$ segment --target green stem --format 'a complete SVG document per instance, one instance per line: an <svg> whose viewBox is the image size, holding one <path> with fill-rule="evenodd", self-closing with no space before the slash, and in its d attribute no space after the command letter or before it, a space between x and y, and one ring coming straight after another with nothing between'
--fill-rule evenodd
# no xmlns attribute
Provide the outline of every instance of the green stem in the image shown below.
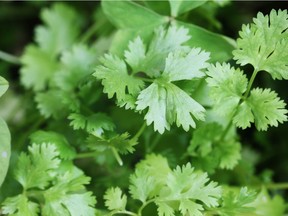
<svg viewBox="0 0 288 216"><path fill-rule="evenodd" d="M80 40L80 43L86 43L93 35L98 29L98 26L96 22L83 34L83 35Z"/></svg>
<svg viewBox="0 0 288 216"><path fill-rule="evenodd" d="M93 157L97 154L95 153L99 153L96 151L92 151L94 152L90 152L78 153L74 159L78 159L87 158Z"/></svg>
<svg viewBox="0 0 288 216"><path fill-rule="evenodd" d="M246 100L249 95L251 89L254 81L257 75L257 74L259 71L255 69L253 72L253 73L250 79L248 84L247 91L245 92L243 100Z"/></svg>
<svg viewBox="0 0 288 216"><path fill-rule="evenodd" d="M155 199L152 199L144 203L143 204L140 208L139 207L138 214L136 215L141 216L142 216L142 212L145 207L151 203L155 201Z"/></svg>
<svg viewBox="0 0 288 216"><path fill-rule="evenodd" d="M7 62L14 64L20 65L21 63L20 59L17 57L7 53L0 50L0 59L1 59Z"/></svg>
<svg viewBox="0 0 288 216"><path fill-rule="evenodd" d="M155 81L152 79L143 77L135 76L134 75L135 78L140 79L146 82L152 83Z"/></svg>
<svg viewBox="0 0 288 216"><path fill-rule="evenodd" d="M235 108L234 113L233 113L231 118L229 122L223 132L223 133L220 138L219 141L222 141L225 137L233 124L231 123L233 123L233 119L241 103L247 99L251 90L253 84L258 72L260 72L256 69L254 69L253 73L249 81L247 89L243 97L239 102L237 106Z"/></svg>
<svg viewBox="0 0 288 216"><path fill-rule="evenodd" d="M257 186L257 187L261 188L263 186L268 189L275 190L288 190L288 182L284 182L282 183L273 183L265 184Z"/></svg>
<svg viewBox="0 0 288 216"><path fill-rule="evenodd" d="M131 139L132 140L138 140L138 139L142 134L146 128L146 126L147 126L145 122L143 124L138 131Z"/></svg>
<svg viewBox="0 0 288 216"><path fill-rule="evenodd" d="M118 152L115 148L112 147L111 149L113 153L113 154L115 157L120 166L124 165L123 164L123 162Z"/></svg>
<svg viewBox="0 0 288 216"><path fill-rule="evenodd" d="M135 213L130 211L124 210L120 211L122 210L114 210L116 211L112 211L109 215L111 215L111 216L115 214L124 214L134 216L139 216Z"/></svg>

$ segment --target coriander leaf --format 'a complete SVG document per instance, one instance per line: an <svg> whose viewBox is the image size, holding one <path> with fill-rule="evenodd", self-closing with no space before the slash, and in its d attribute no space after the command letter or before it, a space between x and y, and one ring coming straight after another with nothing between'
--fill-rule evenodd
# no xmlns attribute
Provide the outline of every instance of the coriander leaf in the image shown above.
<svg viewBox="0 0 288 216"><path fill-rule="evenodd" d="M284 101L279 98L276 92L269 90L271 89L267 89L255 88L257 89L252 89L250 96L248 97L247 102L249 105L253 113L255 120L255 125L258 130L267 130L268 126L278 126L278 122L281 123L287 121L287 112L288 112L285 108L286 105Z"/></svg>
<svg viewBox="0 0 288 216"><path fill-rule="evenodd" d="M60 154L60 158L67 160L68 159L72 159L76 156L76 152L74 148L70 145L65 137L61 134L55 132L49 131L44 131L40 130L35 132L30 136L31 143L39 144L40 145L44 143L48 143L53 144L56 146L57 150Z"/></svg>
<svg viewBox="0 0 288 216"><path fill-rule="evenodd" d="M104 113L98 113L87 117L80 114L74 113L69 115L68 119L72 120L71 121L70 125L72 126L74 130L83 129L84 129L89 133L91 133L97 136L101 136L104 132L104 130L107 131L113 131L115 127L115 125L110 117L108 116Z"/></svg>
<svg viewBox="0 0 288 216"><path fill-rule="evenodd" d="M248 81L246 77L240 69L236 69L228 64L226 63L221 64L217 62L215 65L211 65L208 69L207 74L209 76L206 80L211 89L210 93L212 98L215 100L215 106L216 110L219 114L232 117L235 109L237 107L242 95L246 91L247 87Z"/></svg>
<svg viewBox="0 0 288 216"><path fill-rule="evenodd" d="M206 173L196 173L189 162L187 165L183 165L182 168L178 166L172 172L168 174L167 179L166 186L162 188L158 199L157 200L156 205L160 203L164 202L169 205L175 210L180 210L183 215L187 214L192 215L202 215L201 211L204 210L203 205L209 207L213 207L218 206L218 200L221 195L221 188L214 182L209 182L209 177L208 179ZM172 201L180 203L179 205L170 205ZM178 206L180 207L174 207Z"/></svg>
<svg viewBox="0 0 288 216"><path fill-rule="evenodd" d="M230 139L228 140L224 140L222 144L218 147L220 147L220 162L219 167L223 169L233 169L238 163L241 158L241 144L235 140L234 139Z"/></svg>
<svg viewBox="0 0 288 216"><path fill-rule="evenodd" d="M249 206L253 208L254 208L255 215L256 214L260 216L265 216L269 215L278 216L283 216L285 213L285 208L286 210L285 203L285 202L281 196L277 195L276 195L272 198L269 194L267 190L268 189L262 188L260 192L257 196L257 197Z"/></svg>
<svg viewBox="0 0 288 216"><path fill-rule="evenodd" d="M140 200L143 203L145 203L149 197L150 198L152 196L153 192L157 187L155 184L155 179L144 169L138 168L134 171L136 172L130 176L130 182L129 191L133 198L136 199Z"/></svg>
<svg viewBox="0 0 288 216"><path fill-rule="evenodd" d="M127 202L127 196L124 194L123 194L121 189L117 187L115 188L109 188L106 192L104 196L105 201L105 205L108 209L112 211L113 210L125 210Z"/></svg>
<svg viewBox="0 0 288 216"><path fill-rule="evenodd" d="M61 61L62 65L55 75L54 79L56 84L59 88L67 91L72 90L79 86L80 82L91 74L93 70L92 69L96 62L97 62L96 53L93 49L89 49L86 45L74 45L71 50L64 52L61 56Z"/></svg>
<svg viewBox="0 0 288 216"><path fill-rule="evenodd" d="M5 200L2 204L2 212L0 213L16 216L38 216L39 214L39 208L38 204L28 200L28 199L25 195L21 194L19 195L14 197L10 197Z"/></svg>
<svg viewBox="0 0 288 216"><path fill-rule="evenodd" d="M0 188L6 176L8 170L11 152L11 136L7 125L5 121L0 117L0 165L1 163L0 170Z"/></svg>
<svg viewBox="0 0 288 216"><path fill-rule="evenodd" d="M176 17L184 13L200 6L205 3L206 3L207 0L197 1L193 1L177 0L178 1L173 0L169 0L171 11L171 16Z"/></svg>
<svg viewBox="0 0 288 216"><path fill-rule="evenodd" d="M58 66L56 60L48 53L47 53L34 45L29 45L25 50L23 55L21 58L21 62L23 65L20 71L20 79L22 84L27 88L31 88L35 91L37 91L44 90L50 83L53 77L53 75L57 70Z"/></svg>
<svg viewBox="0 0 288 216"><path fill-rule="evenodd" d="M246 128L251 126L251 122L252 124L254 121L254 116L250 107L246 102L240 104L233 119L233 123L238 127L239 127L243 129L247 129Z"/></svg>
<svg viewBox="0 0 288 216"><path fill-rule="evenodd" d="M116 94L117 101L125 100L126 94L134 96L138 94L143 87L144 83L143 81L132 76L128 74L127 68L125 62L116 56L106 54L100 61L103 65L97 66L93 75L98 79L102 80L102 84L104 87L104 92L108 94L108 98L112 98Z"/></svg>
<svg viewBox="0 0 288 216"><path fill-rule="evenodd" d="M41 18L45 24L36 28L36 40L40 48L46 53L50 55L55 56L64 50L70 47L75 41L80 33L81 19L79 19L79 16L74 9L62 3L55 3L51 9L44 9L41 13Z"/></svg>
<svg viewBox="0 0 288 216"><path fill-rule="evenodd" d="M278 10L278 12L273 9L270 14L265 16L260 12L257 14L257 18L253 19L254 23L242 26L242 31L240 31L240 37L237 41L237 49L233 52L234 58L240 65L252 64L254 68L258 71L262 70L266 71L271 74L274 79L288 79L288 68L287 64L288 54L286 51L288 47L288 17L287 10Z"/></svg>
<svg viewBox="0 0 288 216"><path fill-rule="evenodd" d="M58 118L60 118L67 114L67 110L65 105L62 102L63 97L62 92L63 91L55 90L50 90L46 92L37 93L35 99L35 100L37 103L37 107L39 110L42 116L43 116L46 118L52 117L52 116L57 119Z"/></svg>
<svg viewBox="0 0 288 216"><path fill-rule="evenodd" d="M237 193L230 191L228 193L224 194L222 198L223 200L222 205L219 209L219 214L225 216L235 216L237 215L246 213L247 214L254 212L254 208L250 206L255 199L257 195L254 191L248 191L247 187L242 187L244 188L241 188L239 193Z"/></svg>
<svg viewBox="0 0 288 216"><path fill-rule="evenodd" d="M128 46L128 50L126 50L124 54L126 62L131 66L134 72L139 72L143 66L141 65L144 60L146 57L146 49L145 45L140 37L138 36L134 41L130 41Z"/></svg>
<svg viewBox="0 0 288 216"><path fill-rule="evenodd" d="M25 153L21 153L18 160L18 164L15 173L16 178L19 183L26 189L37 187L37 188L44 189L49 183L52 179L55 174L55 169L59 167L60 162L59 158L59 153L57 150L55 145L51 144L42 144L40 145L34 144L28 148L29 152L29 156Z"/></svg>
<svg viewBox="0 0 288 216"><path fill-rule="evenodd" d="M1 75L0 78L0 97L6 92L9 86L9 82L8 84L7 80L5 80Z"/></svg>
<svg viewBox="0 0 288 216"><path fill-rule="evenodd" d="M162 74L162 77L168 79L169 81L190 80L196 78L200 78L204 76L205 75L203 71L201 71L202 69L207 67L208 65L207 61L209 60L209 53L203 51L199 48L194 48L189 51L190 52L177 51L169 53L167 58L166 59L164 71Z"/></svg>
<svg viewBox="0 0 288 216"><path fill-rule="evenodd" d="M115 26L119 28L132 29L140 29L147 26L158 26L168 21L166 17L159 15L151 10L142 6L139 4L129 1L118 1L114 2L106 0L101 2L101 4L104 12L107 17ZM129 14L129 16L126 15Z"/></svg>
<svg viewBox="0 0 288 216"><path fill-rule="evenodd" d="M175 216L174 209L167 204L163 202L155 202L158 208L157 209L158 215L161 216Z"/></svg>
<svg viewBox="0 0 288 216"><path fill-rule="evenodd" d="M121 154L126 154L131 153L135 151L134 146L139 142L135 141L137 140L129 139L130 135L126 132L127 133L113 135L110 137L104 137L92 135L89 136L87 140L88 146L89 148L94 150L101 151L109 149L115 149Z"/></svg>
<svg viewBox="0 0 288 216"><path fill-rule="evenodd" d="M145 116L146 122L147 120L147 125L150 125L153 121L154 125L154 130L157 131L162 134L164 133L165 129L169 130L170 126L166 118L167 107L166 103L167 97L167 92L165 88L160 86L155 83L153 83L147 88L140 92L136 102L137 106L136 109L139 110L143 110L149 107L148 111Z"/></svg>
<svg viewBox="0 0 288 216"><path fill-rule="evenodd" d="M82 174L75 175L71 173L67 172L63 175L59 176L58 177L55 184L44 192L45 204L43 207L42 212L43 215L54 215L81 216L94 216L95 212L94 205L96 204L96 200L93 196L91 192L85 192L85 187L83 186L90 182L90 178L85 176Z"/></svg>

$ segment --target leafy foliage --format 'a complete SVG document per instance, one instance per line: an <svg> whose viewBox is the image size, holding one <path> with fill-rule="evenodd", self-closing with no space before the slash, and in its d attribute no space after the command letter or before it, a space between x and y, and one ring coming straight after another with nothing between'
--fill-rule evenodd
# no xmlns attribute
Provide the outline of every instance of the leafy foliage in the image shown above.
<svg viewBox="0 0 288 216"><path fill-rule="evenodd" d="M219 7L224 7L225 3L217 1L114 1L104 0L93 8L86 4L47 3L52 7L43 9L40 16L42 24L35 28L34 43L26 45L20 59L0 51L0 58L12 63L20 64L19 80L23 87L19 86L17 73L0 75L0 97L8 90L8 81L12 87L1 100L0 135L0 214L20 216L96 216L130 215L187 216L221 215L226 216L281 216L285 214L285 191L287 183L273 183L273 172L286 172L285 157L276 171L264 167L279 146L286 146L279 138L285 131L280 128L273 140L276 144L272 149L267 132L255 132L252 123L258 131L265 131L287 121L286 102L280 98L280 87L274 90L270 80L263 76L255 82L260 71L265 71L274 79L287 79L287 10L272 10L267 16L259 12L252 24L243 25L236 42L218 32L224 32L218 19ZM253 74L249 74L250 67L241 67L251 63ZM9 67L0 63L1 71ZM33 4L27 3L40 8L42 3ZM11 149L11 139L9 129L11 130L13 144ZM250 129L242 133L239 129ZM3 14L0 6L0 19ZM281 154L286 155L283 147Z"/></svg>

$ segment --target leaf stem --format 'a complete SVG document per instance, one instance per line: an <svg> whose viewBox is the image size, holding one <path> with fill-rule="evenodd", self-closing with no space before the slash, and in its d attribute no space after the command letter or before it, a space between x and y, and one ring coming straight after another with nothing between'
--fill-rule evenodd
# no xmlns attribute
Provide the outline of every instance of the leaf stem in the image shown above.
<svg viewBox="0 0 288 216"><path fill-rule="evenodd" d="M258 70L254 69L253 73L249 81L247 89L244 95L244 96L243 100L247 99L247 97L248 97L253 84L258 72L259 72Z"/></svg>
<svg viewBox="0 0 288 216"><path fill-rule="evenodd" d="M80 39L80 43L86 43L93 35L98 29L98 26L96 22L83 34L83 35Z"/></svg>
<svg viewBox="0 0 288 216"><path fill-rule="evenodd" d="M273 190L288 190L288 182L283 182L281 183L273 183L263 184L255 186L255 187L260 188L263 186L268 189Z"/></svg>
<svg viewBox="0 0 288 216"><path fill-rule="evenodd" d="M113 154L115 157L120 166L124 165L123 164L123 162L118 152L115 148L112 147L111 149L113 153Z"/></svg>
<svg viewBox="0 0 288 216"><path fill-rule="evenodd" d="M140 208L139 207L138 214L136 215L141 216L142 216L142 212L145 207L149 204L155 201L155 199L152 199L144 203L143 204Z"/></svg>
<svg viewBox="0 0 288 216"><path fill-rule="evenodd" d="M138 131L131 139L132 140L137 140L142 134L146 128L147 126L145 122L143 124Z"/></svg>
<svg viewBox="0 0 288 216"><path fill-rule="evenodd" d="M94 152L90 152L78 153L74 159L79 159L93 157L97 154L95 153L99 153L96 151L92 151Z"/></svg>
<svg viewBox="0 0 288 216"><path fill-rule="evenodd" d="M120 214L124 214L133 216L137 216L139 215L135 213L130 211L124 210L120 211L122 210L114 210L116 211L112 211L109 215Z"/></svg>
<svg viewBox="0 0 288 216"><path fill-rule="evenodd" d="M20 65L21 63L21 62L19 58L13 55L7 53L0 50L0 59L1 59L5 61L13 64Z"/></svg>

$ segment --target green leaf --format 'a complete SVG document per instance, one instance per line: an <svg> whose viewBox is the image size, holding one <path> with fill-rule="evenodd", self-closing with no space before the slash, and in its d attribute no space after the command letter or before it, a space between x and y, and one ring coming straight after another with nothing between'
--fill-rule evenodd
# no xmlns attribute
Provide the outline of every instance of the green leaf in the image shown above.
<svg viewBox="0 0 288 216"><path fill-rule="evenodd" d="M3 205L2 209L2 213L14 216L38 216L39 214L39 205L34 202L28 200L28 199L25 195L21 194L20 195L13 197L8 198L1 204Z"/></svg>
<svg viewBox="0 0 288 216"><path fill-rule="evenodd" d="M108 94L108 98L112 98L116 93L116 97L119 102L125 100L127 94L128 95L136 96L143 87L144 83L142 80L136 78L131 75L129 75L127 69L126 65L124 61L115 56L106 54L100 61L103 65L97 66L93 75L98 79L102 80L102 84L104 87L104 92Z"/></svg>
<svg viewBox="0 0 288 216"><path fill-rule="evenodd" d="M113 135L110 137L104 137L92 135L89 136L87 140L88 146L91 149L96 150L101 152L102 151L109 149L115 149L121 154L126 154L134 152L135 150L134 146L139 143L137 141L133 139L129 139L130 135L126 132L127 133Z"/></svg>
<svg viewBox="0 0 288 216"><path fill-rule="evenodd" d="M7 125L4 120L0 117L0 165L1 163L0 170L0 188L6 176L9 165L10 158L11 152L11 136Z"/></svg>
<svg viewBox="0 0 288 216"><path fill-rule="evenodd" d="M222 205L219 210L219 214L225 216L235 216L241 214L245 214L250 215L253 211L254 213L254 209L255 208L251 207L252 202L256 199L257 195L258 194L253 191L248 191L247 187L240 188L240 192L236 193L231 191L223 195L222 199L223 199Z"/></svg>
<svg viewBox="0 0 288 216"><path fill-rule="evenodd" d="M115 125L110 117L108 116L104 113L98 113L87 117L80 114L74 113L69 115L68 119L72 120L71 121L70 125L72 126L74 130L83 129L84 129L89 133L91 133L97 136L101 136L104 132L104 130L107 131L113 131L115 127Z"/></svg>
<svg viewBox="0 0 288 216"><path fill-rule="evenodd" d="M286 51L288 48L288 17L287 10L278 10L278 12L273 9L270 14L265 16L260 12L257 14L257 18L254 18L254 23L242 26L242 31L240 31L240 37L237 41L237 49L233 52L234 58L240 65L252 64L254 68L258 71L264 70L271 74L274 79L288 79L288 54Z"/></svg>
<svg viewBox="0 0 288 216"><path fill-rule="evenodd" d="M205 3L206 3L207 0L196 1L178 0L177 1L173 0L169 0L171 11L171 16L175 17L200 6Z"/></svg>
<svg viewBox="0 0 288 216"><path fill-rule="evenodd" d="M107 17L117 28L134 29L140 29L144 27L151 26L155 27L160 25L168 21L166 17L159 15L151 10L131 1L114 1L104 0L101 4L104 12ZM129 14L129 16L126 15Z"/></svg>
<svg viewBox="0 0 288 216"><path fill-rule="evenodd" d="M40 145L44 143L48 143L53 144L56 146L57 150L60 154L60 156L61 158L66 160L68 159L72 159L76 156L76 152L74 148L70 145L65 137L61 134L55 132L49 131L44 131L40 130L35 132L30 136L31 143L39 144Z"/></svg>
<svg viewBox="0 0 288 216"><path fill-rule="evenodd" d="M21 58L21 61L23 65L20 71L20 79L22 84L27 88L31 88L35 91L39 91L43 90L50 84L53 77L53 74L57 71L58 67L56 60L48 53L47 53L34 45L30 45L25 49L24 53Z"/></svg>
<svg viewBox="0 0 288 216"><path fill-rule="evenodd" d="M55 56L71 46L75 41L80 33L81 19L79 19L79 16L74 9L62 3L57 3L52 5L52 9L44 9L41 13L41 18L45 24L36 28L36 40L41 50L51 56Z"/></svg>
<svg viewBox="0 0 288 216"><path fill-rule="evenodd" d="M210 94L211 98L215 100L215 107L217 112L223 116L228 116L232 117L235 109L238 105L243 93L247 90L248 81L246 77L240 69L236 69L230 66L230 64L224 63L221 65L220 63L216 63L216 65L212 65L208 68L207 75L209 76L206 80L208 84L211 88Z"/></svg>
<svg viewBox="0 0 288 216"><path fill-rule="evenodd" d="M162 188L158 199L157 200L156 205L164 202L169 205L175 210L179 210L184 216L185 214L192 215L202 215L201 211L204 210L204 205L208 207L214 207L218 206L218 200L221 195L221 188L214 182L209 182L209 178L208 178L206 173L196 173L189 162L187 165L183 165L182 168L178 166L172 172L168 174L167 179L166 186ZM171 205L172 201L179 203L179 205Z"/></svg>
<svg viewBox="0 0 288 216"><path fill-rule="evenodd" d="M105 204L105 205L108 209L112 211L113 210L125 210L127 202L127 197L122 191L120 188L116 187L117 188L109 188L106 192L104 196Z"/></svg>
<svg viewBox="0 0 288 216"><path fill-rule="evenodd" d="M92 74L94 65L97 61L96 50L90 49L84 45L74 45L71 50L64 52L61 56L61 61L62 65L55 75L55 83L59 88L67 91L72 90L79 86L80 82Z"/></svg>
<svg viewBox="0 0 288 216"><path fill-rule="evenodd" d="M34 144L28 148L29 152L29 156L25 153L21 153L18 159L18 164L15 173L16 178L18 182L22 185L24 189L27 189L36 187L40 189L44 189L49 183L53 178L55 174L55 169L57 169L60 163L59 157L59 153L57 150L55 145L51 144L45 144L37 145L39 144ZM29 172L26 171L29 170Z"/></svg>
<svg viewBox="0 0 288 216"><path fill-rule="evenodd" d="M282 123L286 121L287 121L287 109L285 109L286 103L278 97L277 93L269 89L265 89L257 88L256 89L252 89L251 93L248 99L247 100L248 106L250 106L252 112L253 112L255 120L255 125L258 130L267 130L268 126L273 126L277 127L278 123ZM247 120L250 121L250 119Z"/></svg>
<svg viewBox="0 0 288 216"><path fill-rule="evenodd" d="M226 61L232 58L232 52L235 48L236 45L234 40L232 39L219 34L214 33L195 25L182 22L178 21L176 21L176 25L184 27L188 29L191 36L190 40L185 44L189 45L191 47L199 47L204 50L211 53L211 59L209 59L213 62L217 62L217 61L221 62Z"/></svg>
<svg viewBox="0 0 288 216"><path fill-rule="evenodd" d="M0 76L0 97L6 92L9 86L9 83L4 78Z"/></svg>
<svg viewBox="0 0 288 216"><path fill-rule="evenodd" d="M76 175L66 171L63 175L59 175L56 180L54 185L44 192L45 203L42 209L42 214L46 216L53 215L77 216L81 215L94 216L95 212L94 205L96 204L96 200L92 193L93 192L85 192L85 188L84 185L89 184L90 178L85 176L81 173Z"/></svg>

